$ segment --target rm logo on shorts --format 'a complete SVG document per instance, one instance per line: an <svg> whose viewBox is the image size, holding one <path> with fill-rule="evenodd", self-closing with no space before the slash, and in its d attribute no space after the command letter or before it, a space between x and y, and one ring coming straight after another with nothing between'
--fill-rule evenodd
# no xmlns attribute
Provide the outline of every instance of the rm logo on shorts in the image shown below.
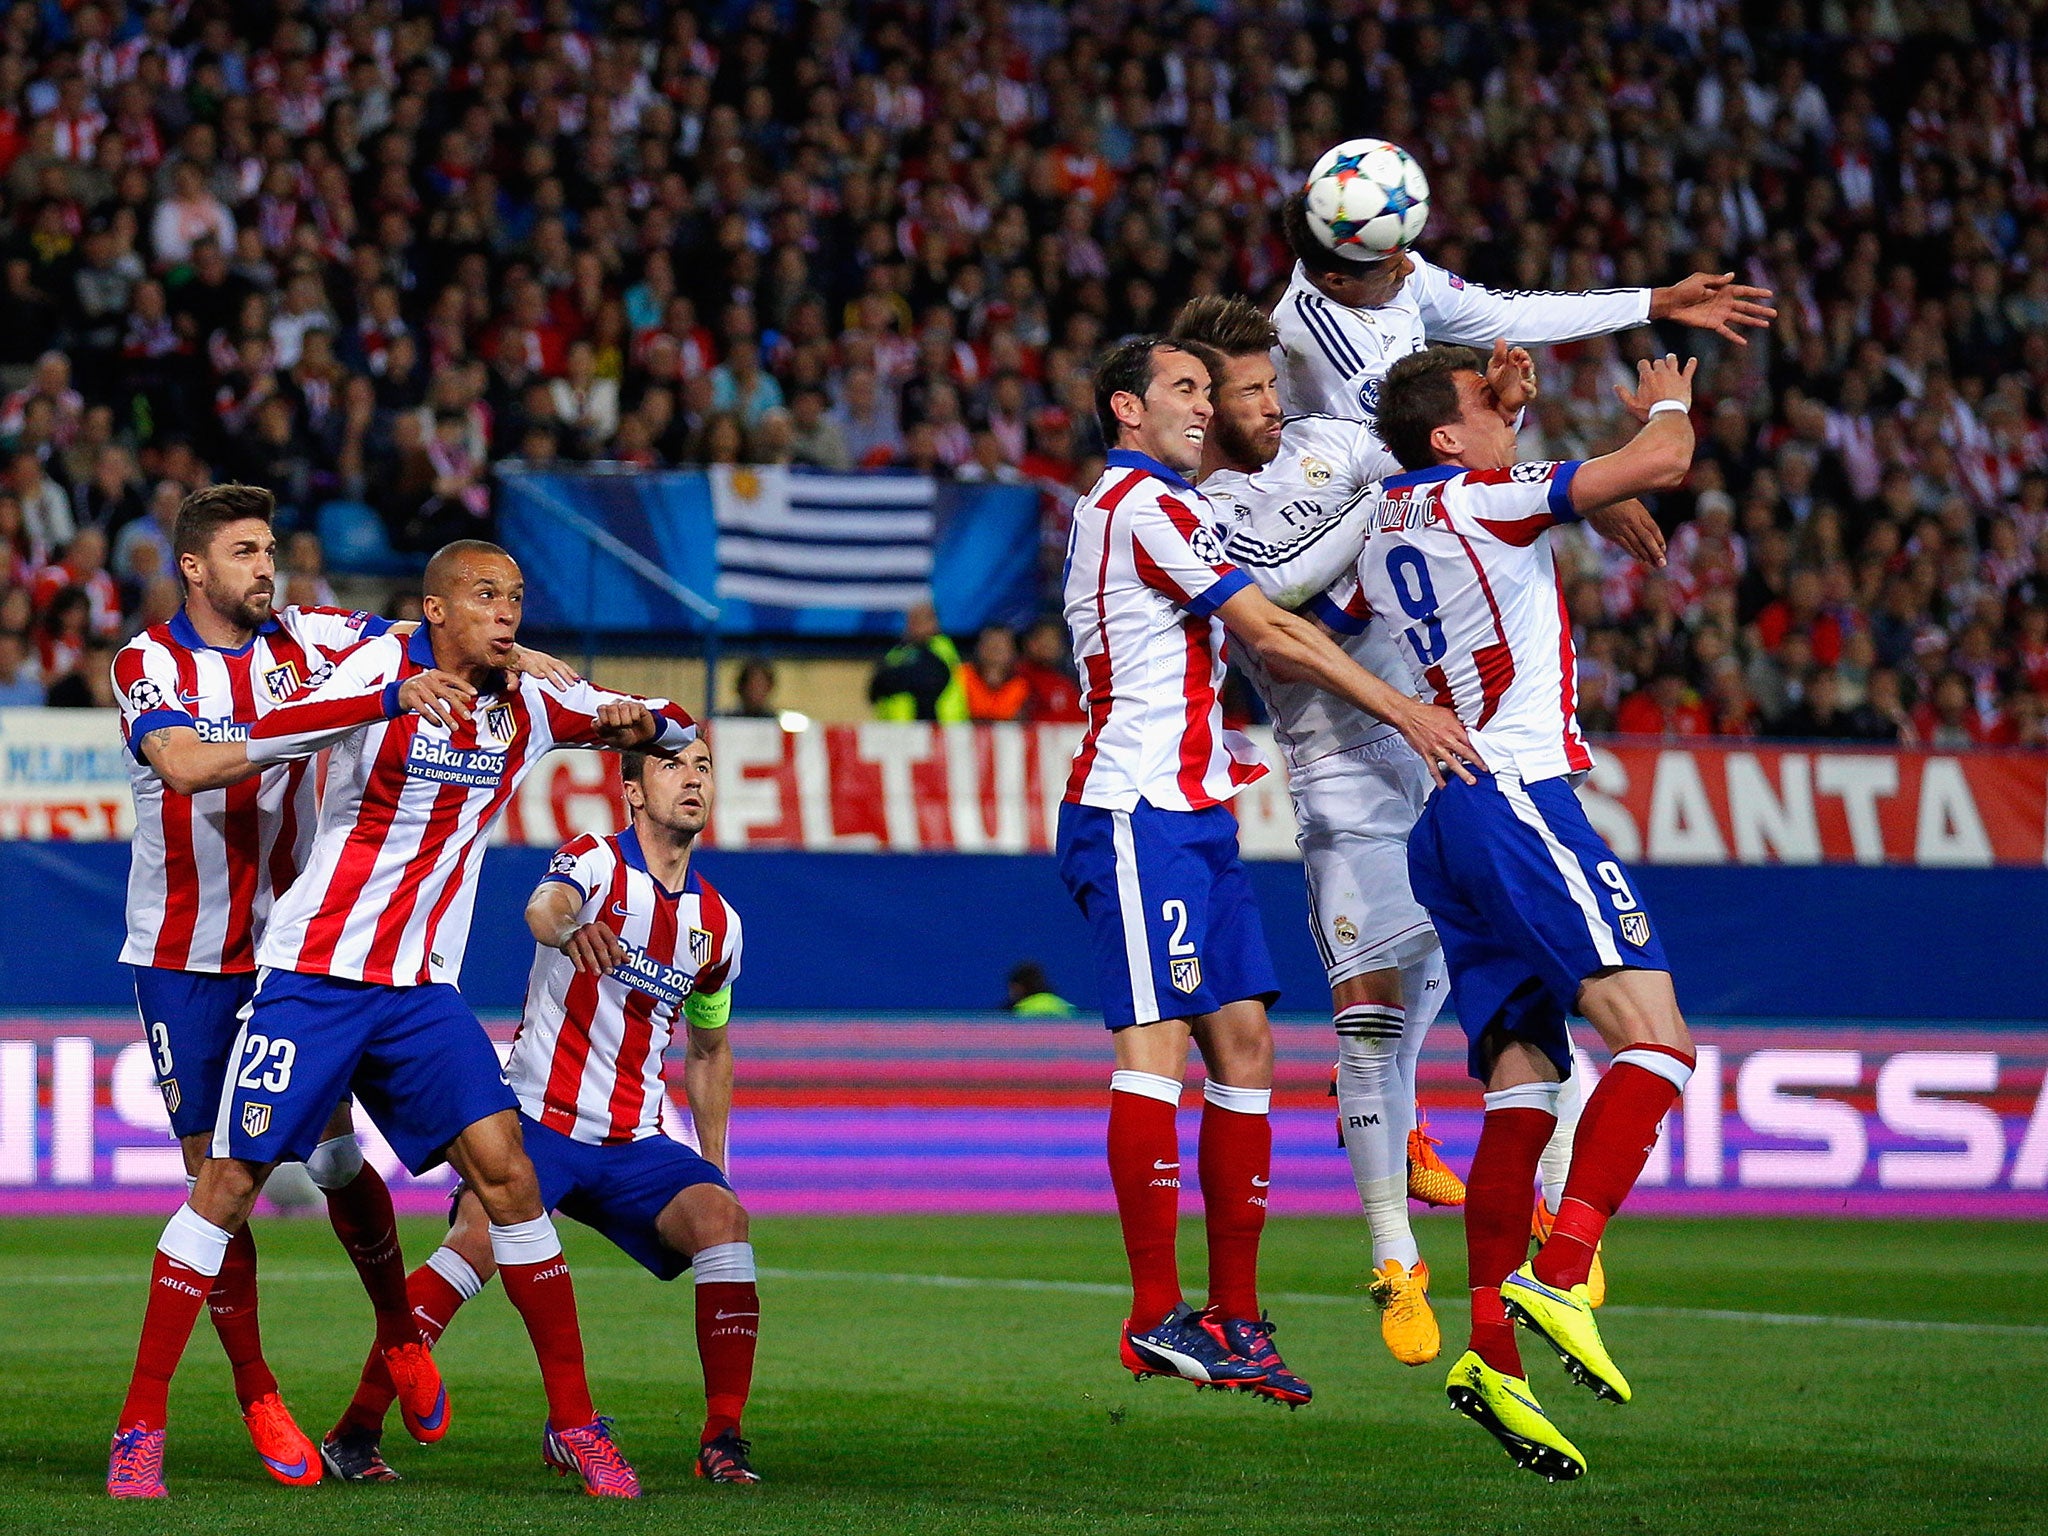
<svg viewBox="0 0 2048 1536"><path fill-rule="evenodd" d="M1651 933L1649 918L1645 912L1637 911L1620 914L1620 931L1625 942L1639 949L1647 946L1650 941Z"/></svg>
<svg viewBox="0 0 2048 1536"><path fill-rule="evenodd" d="M262 1137L269 1127L271 1116L271 1106L258 1102L248 1102L243 1105L241 1117L241 1129L245 1135L254 1138Z"/></svg>
<svg viewBox="0 0 2048 1536"><path fill-rule="evenodd" d="M1170 960L1170 977L1173 987L1185 994L1192 994L1201 987L1201 970L1199 956L1175 959Z"/></svg>

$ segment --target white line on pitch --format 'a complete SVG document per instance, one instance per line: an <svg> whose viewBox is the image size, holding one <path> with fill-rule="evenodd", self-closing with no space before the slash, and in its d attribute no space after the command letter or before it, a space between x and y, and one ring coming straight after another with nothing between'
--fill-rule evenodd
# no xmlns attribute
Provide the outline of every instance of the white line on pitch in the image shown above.
<svg viewBox="0 0 2048 1536"><path fill-rule="evenodd" d="M1604 1314L1777 1325L1825 1325L1893 1331L1983 1333L2033 1337L2048 1336L2048 1325L2013 1324L1911 1319L1885 1319L1816 1314L1812 1315L1609 1303L1602 1310ZM1120 1296L1129 1293L1126 1285L1089 1282L956 1276L872 1271L763 1268L759 1272L764 1278L841 1283L897 1284L954 1289L987 1289ZM1280 1304L1362 1306L1366 1298L1323 1293L1263 1292L1264 1299Z"/></svg>
<svg viewBox="0 0 2048 1536"><path fill-rule="evenodd" d="M1765 1325L1830 1326L1895 1332L1985 1334L2033 1338L2048 1337L2048 1325L1915 1319L1894 1319L1609 1303L1602 1310L1606 1315ZM1112 1283L1005 1277L985 1277L862 1270L765 1268L758 1270L762 1278L800 1282L917 1286L927 1288L1105 1296L1125 1296L1128 1286ZM140 1274L99 1273L91 1274L0 1274L0 1287L143 1285ZM354 1270L279 1267L262 1273L262 1283L331 1283L358 1278ZM1266 1300L1285 1305L1365 1306L1364 1295L1346 1296L1326 1293L1264 1292ZM578 1264L576 1274L628 1275L644 1273L635 1266Z"/></svg>

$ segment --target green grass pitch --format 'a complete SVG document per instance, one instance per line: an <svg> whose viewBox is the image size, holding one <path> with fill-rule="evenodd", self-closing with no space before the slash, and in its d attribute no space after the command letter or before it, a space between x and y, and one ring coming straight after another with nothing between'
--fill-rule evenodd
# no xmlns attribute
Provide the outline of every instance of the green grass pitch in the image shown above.
<svg viewBox="0 0 2048 1536"><path fill-rule="evenodd" d="M749 1430L767 1483L756 1490L710 1489L689 1475L701 1399L687 1291L660 1285L567 1221L595 1393L650 1492L637 1507L591 1501L538 1465L539 1383L522 1331L495 1286L462 1314L440 1351L455 1414L451 1438L431 1450L386 1437L402 1485L284 1490L262 1476L238 1424L219 1347L203 1321L174 1392L167 1506L114 1506L102 1495L106 1441L126 1382L154 1221L0 1221L0 1530L33 1533L452 1533L598 1530L727 1533L1076 1532L1615 1533L2002 1532L2047 1531L2048 1231L2029 1224L1621 1221L1608 1246L1613 1295L1602 1328L1637 1389L1630 1407L1612 1408L1571 1387L1540 1345L1525 1348L1533 1385L1590 1457L1588 1478L1556 1488L1514 1470L1488 1437L1446 1407L1440 1365L1403 1371L1385 1355L1357 1284L1365 1258L1357 1222L1279 1219L1269 1228L1264 1277L1282 1348L1319 1394L1301 1413L1160 1381L1135 1384L1114 1363L1122 1259L1112 1221L1093 1217L761 1221L765 1322ZM368 1334L367 1306L323 1221L261 1221L266 1335L290 1405L316 1440L346 1399ZM1463 1339L1461 1243L1454 1220L1422 1223L1448 1341ZM430 1251L433 1223L405 1223L409 1260ZM1200 1276L1199 1228L1183 1230L1184 1272Z"/></svg>

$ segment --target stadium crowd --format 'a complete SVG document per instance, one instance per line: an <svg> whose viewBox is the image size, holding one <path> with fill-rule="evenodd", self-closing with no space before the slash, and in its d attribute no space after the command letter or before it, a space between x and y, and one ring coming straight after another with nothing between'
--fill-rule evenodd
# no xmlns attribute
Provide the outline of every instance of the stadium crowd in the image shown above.
<svg viewBox="0 0 2048 1536"><path fill-rule="evenodd" d="M367 503L403 550L490 528L493 460L890 465L1045 486L1048 569L1065 541L1064 508L1100 467L1086 368L1104 340L1164 324L1185 297L1220 290L1272 297L1289 269L1275 208L1323 147L1364 131L1398 140L1425 162L1435 191L1428 254L1471 279L1514 288L1648 286L1693 270L1733 270L1776 291L1780 322L1745 350L1690 331L1548 348L1525 455L1573 457L1611 445L1622 420L1608 386L1653 345L1701 352L1700 459L1690 485L1658 510L1674 537L1668 570L1646 575L1589 540L1566 542L1586 725L1645 734L1832 737L1940 744L2048 745L2048 40L2022 4L1624 0L1608 5L1396 3L813 5L500 3L23 1L0 28L0 702L105 703L108 644L176 608L168 519L184 491L227 477L273 486L285 511L284 602L325 594L315 511L333 499ZM1031 714L1008 634L905 689L877 681L878 708Z"/></svg>

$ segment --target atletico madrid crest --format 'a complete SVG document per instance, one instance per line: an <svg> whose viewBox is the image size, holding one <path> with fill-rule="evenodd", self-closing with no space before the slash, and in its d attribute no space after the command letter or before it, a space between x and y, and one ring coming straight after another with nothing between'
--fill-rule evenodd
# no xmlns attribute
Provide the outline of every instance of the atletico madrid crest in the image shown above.
<svg viewBox="0 0 2048 1536"><path fill-rule="evenodd" d="M711 961L713 942L712 934L704 929L692 928L689 935L689 947L693 965L700 969L708 965Z"/></svg>
<svg viewBox="0 0 2048 1536"><path fill-rule="evenodd" d="M1193 994L1201 987L1201 970L1199 957L1175 958L1170 963L1170 976L1173 986L1184 994Z"/></svg>
<svg viewBox="0 0 2048 1536"><path fill-rule="evenodd" d="M1636 911L1622 914L1620 920L1620 928L1623 939L1632 946L1639 949L1646 947L1650 941L1651 933L1650 923L1646 912Z"/></svg>
<svg viewBox="0 0 2048 1536"><path fill-rule="evenodd" d="M263 1136L269 1127L271 1116L271 1105L257 1102L248 1102L243 1105L240 1124L244 1135L254 1138Z"/></svg>

